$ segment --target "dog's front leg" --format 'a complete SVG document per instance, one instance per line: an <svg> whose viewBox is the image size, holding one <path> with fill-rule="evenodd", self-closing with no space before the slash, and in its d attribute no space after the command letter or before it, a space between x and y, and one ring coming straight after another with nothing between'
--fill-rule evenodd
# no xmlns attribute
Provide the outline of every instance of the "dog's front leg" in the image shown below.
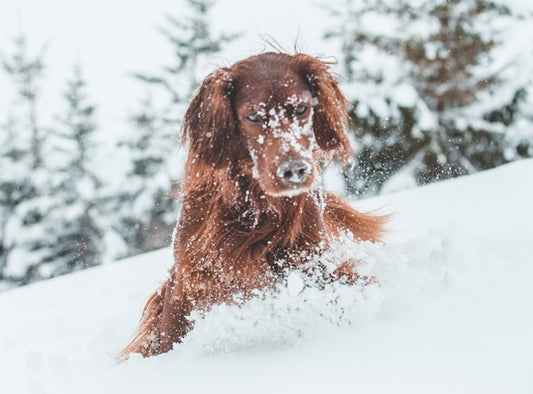
<svg viewBox="0 0 533 394"><path fill-rule="evenodd" d="M154 333L157 348L155 353L150 355L165 353L172 349L174 343L180 343L185 335L189 332L193 324L188 318L193 308L191 299L186 290L182 281L172 284L165 294L162 301L163 304L162 309L160 323Z"/></svg>
<svg viewBox="0 0 533 394"><path fill-rule="evenodd" d="M170 278L164 282L160 288L151 295L145 305L139 326L128 345L122 350L118 357L119 359L123 360L127 359L130 353L139 353L144 357L152 356L167 352L172 349L173 343L182 341L181 340L191 328L192 324L187 318L192 309L191 303L185 295L182 285L176 285L174 279Z"/></svg>

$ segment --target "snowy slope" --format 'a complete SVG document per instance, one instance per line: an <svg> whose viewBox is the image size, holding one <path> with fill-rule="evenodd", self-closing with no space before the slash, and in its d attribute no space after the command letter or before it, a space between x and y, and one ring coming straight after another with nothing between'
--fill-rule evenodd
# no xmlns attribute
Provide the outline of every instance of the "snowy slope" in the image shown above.
<svg viewBox="0 0 533 394"><path fill-rule="evenodd" d="M221 307L210 313L175 351L150 359L135 357L118 366L110 357L124 345L135 327L144 300L164 276L171 255L163 250L0 294L0 392L5 393L332 393L532 393L533 387L533 263L531 255L533 247L533 160L518 162L484 173L354 204L358 207L383 209L396 212L386 246L361 245L357 253L365 262L364 269L378 276L381 284L363 289L339 288L321 292L285 290L278 298L252 302L243 308Z"/></svg>

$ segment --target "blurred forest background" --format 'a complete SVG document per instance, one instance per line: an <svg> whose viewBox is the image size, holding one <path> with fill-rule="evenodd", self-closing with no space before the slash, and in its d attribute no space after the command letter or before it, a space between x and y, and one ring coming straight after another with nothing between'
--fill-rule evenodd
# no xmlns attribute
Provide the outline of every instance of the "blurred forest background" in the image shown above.
<svg viewBox="0 0 533 394"><path fill-rule="evenodd" d="M100 131L98 120L99 105L90 97L81 61L64 78L64 89L56 95L63 103L63 111L45 115L40 108L47 71L47 46L36 51L24 29L13 32L9 46L0 48L0 72L10 81L13 93L7 113L0 113L0 289L24 284L127 257L168 245L180 202L171 198L173 182L179 179L185 151L178 149L177 132L188 102L214 56L224 53L225 45L241 40L242 31L213 32L210 23L215 0L181 0L180 12L161 16L160 37L169 44L174 61L148 73L137 73L132 65L132 83L145 85L146 96L133 98L138 108L128 115L129 133L110 139ZM349 129L355 151L352 160L332 185L345 194L361 198L473 173L533 155L533 15L504 0L343 0L322 5L331 25L321 34L339 63L334 69L353 107Z"/></svg>

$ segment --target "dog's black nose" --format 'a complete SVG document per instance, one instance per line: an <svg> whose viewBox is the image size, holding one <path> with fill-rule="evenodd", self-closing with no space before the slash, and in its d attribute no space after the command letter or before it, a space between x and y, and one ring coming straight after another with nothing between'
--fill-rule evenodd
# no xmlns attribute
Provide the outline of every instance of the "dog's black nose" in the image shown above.
<svg viewBox="0 0 533 394"><path fill-rule="evenodd" d="M290 184L300 184L305 182L312 169L311 164L301 159L295 158L290 158L280 164L277 170L277 176L285 181Z"/></svg>

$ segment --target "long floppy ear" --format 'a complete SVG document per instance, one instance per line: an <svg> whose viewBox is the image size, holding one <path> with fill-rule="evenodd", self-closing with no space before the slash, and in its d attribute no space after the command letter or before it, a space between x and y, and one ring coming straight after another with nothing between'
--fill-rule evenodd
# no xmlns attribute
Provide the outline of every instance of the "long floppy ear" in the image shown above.
<svg viewBox="0 0 533 394"><path fill-rule="evenodd" d="M182 129L183 142L189 141L191 153L196 155L197 159L213 166L219 166L231 156L235 137L236 124L231 101L233 86L230 70L226 68L222 68L207 76L196 92L185 114Z"/></svg>
<svg viewBox="0 0 533 394"><path fill-rule="evenodd" d="M350 104L340 90L337 82L333 76L329 73L329 65L323 61L311 56L303 54L296 54L300 72L304 77L311 89L316 105L314 106L313 125L315 137L320 148L326 151L335 151L340 155L342 160L345 161L351 152L350 144L346 131L346 126L348 118L347 110Z"/></svg>

